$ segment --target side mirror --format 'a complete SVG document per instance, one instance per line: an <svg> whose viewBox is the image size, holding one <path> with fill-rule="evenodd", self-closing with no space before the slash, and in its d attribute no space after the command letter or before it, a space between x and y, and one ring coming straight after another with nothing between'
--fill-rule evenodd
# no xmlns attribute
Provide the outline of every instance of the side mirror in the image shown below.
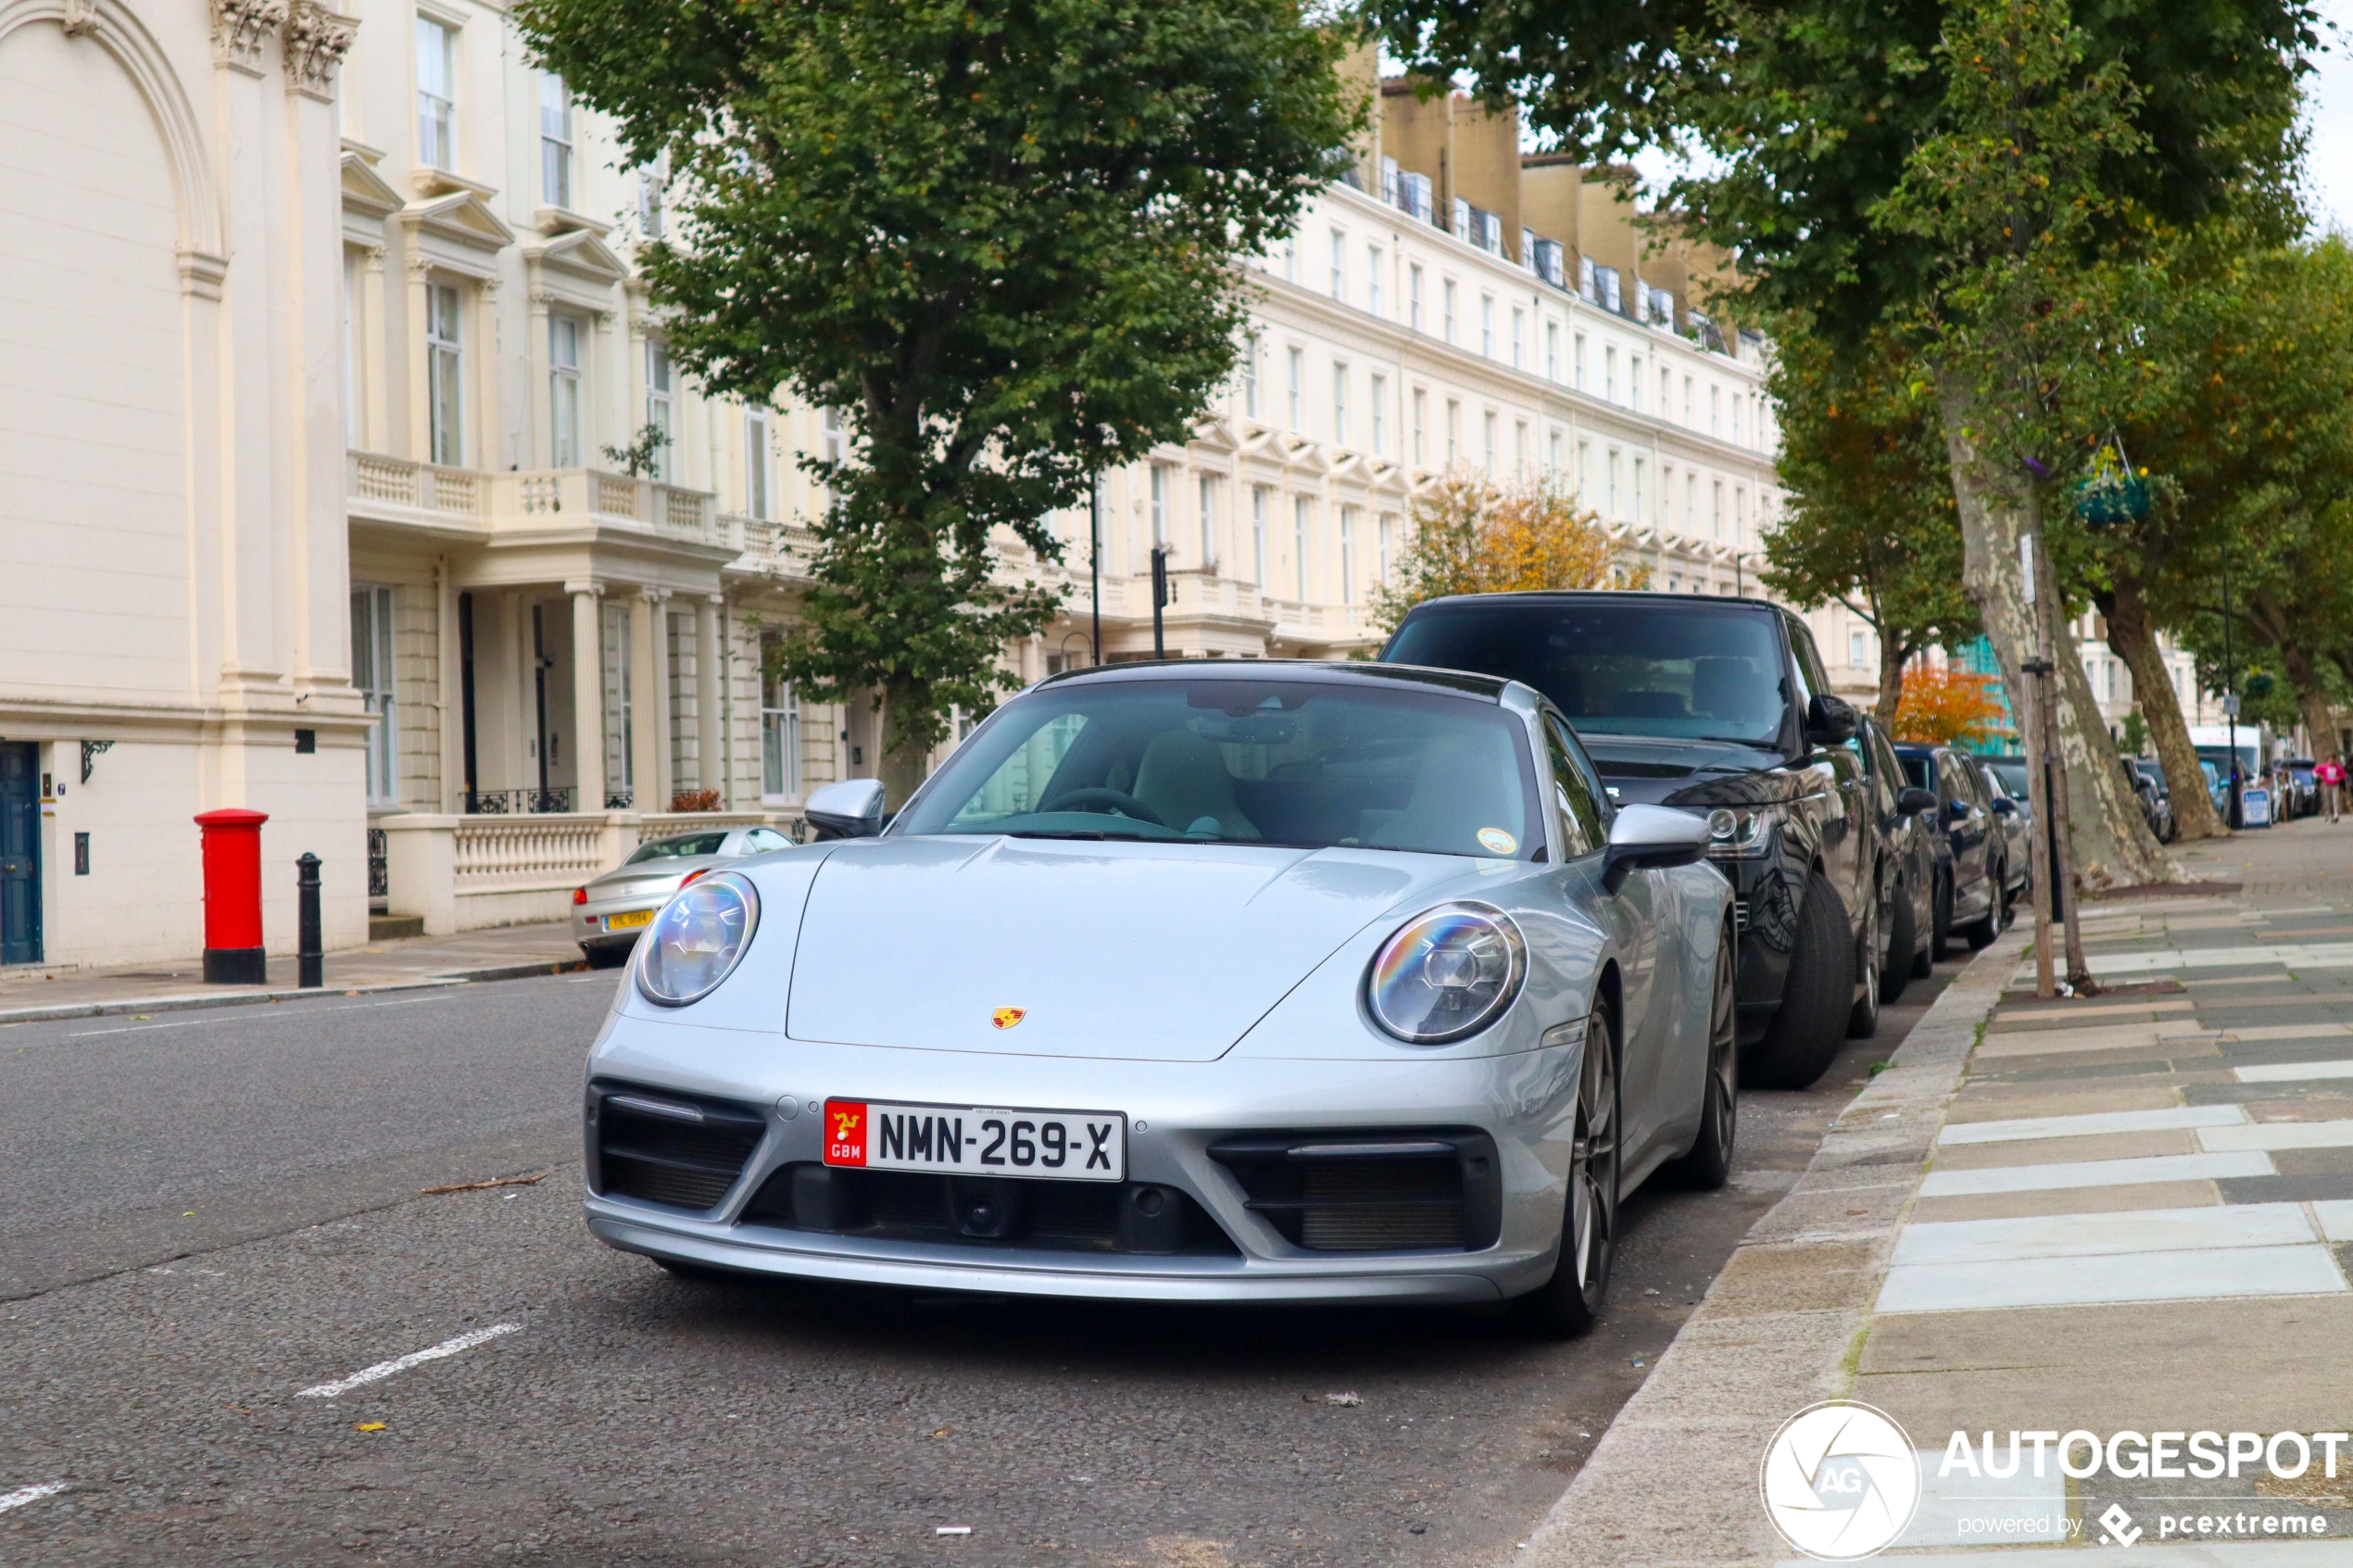
<svg viewBox="0 0 2353 1568"><path fill-rule="evenodd" d="M1615 894L1629 872L1636 869L1668 868L1696 863L1703 858L1709 838L1705 819L1680 810L1641 803L1620 806L1611 822L1602 874L1604 890Z"/></svg>
<svg viewBox="0 0 2353 1568"><path fill-rule="evenodd" d="M812 842L874 836L881 833L884 818L885 785L877 779L852 779L824 785L810 793L803 812L812 829Z"/></svg>
<svg viewBox="0 0 2353 1568"><path fill-rule="evenodd" d="M1933 792L1919 786L1907 786L1899 792L1897 798L1897 811L1906 816L1937 810L1939 802Z"/></svg>
<svg viewBox="0 0 2353 1568"><path fill-rule="evenodd" d="M2018 808L2016 801L2007 797L1996 797L1992 802L1992 810L1997 815L2007 816L2016 814Z"/></svg>
<svg viewBox="0 0 2353 1568"><path fill-rule="evenodd" d="M1945 810L1949 819L1956 822L1968 821L1972 814L1973 809L1967 801L1955 800L1946 804Z"/></svg>
<svg viewBox="0 0 2353 1568"><path fill-rule="evenodd" d="M1821 744L1839 744L1853 738L1858 731L1859 720L1856 709L1844 699L1831 694L1818 694L1810 699L1806 709L1806 729L1807 740Z"/></svg>

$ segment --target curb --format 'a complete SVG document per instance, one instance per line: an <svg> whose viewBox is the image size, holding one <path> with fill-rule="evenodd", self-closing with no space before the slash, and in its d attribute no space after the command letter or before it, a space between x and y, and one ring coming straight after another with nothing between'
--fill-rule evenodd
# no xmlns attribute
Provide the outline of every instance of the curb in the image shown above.
<svg viewBox="0 0 2353 1568"><path fill-rule="evenodd" d="M524 978L585 971L588 966L582 960L547 960L446 972L412 979L315 988L281 988L218 994L196 993L116 1001L66 1004L0 1010L0 1025L199 1010L257 1004L290 1002Z"/></svg>
<svg viewBox="0 0 2353 1568"><path fill-rule="evenodd" d="M1924 1179L1927 1159L1976 1044L2032 935L2018 929L1981 951L1936 999L1891 1058L1892 1065L1868 1083L1834 1123L1792 1190L1751 1228L1643 1385L1620 1411L1567 1490L1508 1562L1519 1568L1744 1568L1796 1556L1774 1535L1756 1497L1758 1466L1770 1434L1805 1406L1845 1395L1900 1225Z"/></svg>

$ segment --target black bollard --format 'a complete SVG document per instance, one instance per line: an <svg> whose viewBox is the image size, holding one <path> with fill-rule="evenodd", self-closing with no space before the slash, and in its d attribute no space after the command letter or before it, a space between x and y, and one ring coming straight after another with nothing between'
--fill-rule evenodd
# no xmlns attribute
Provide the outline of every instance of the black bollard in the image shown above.
<svg viewBox="0 0 2353 1568"><path fill-rule="evenodd" d="M298 922L298 988L320 988L323 986L323 961L320 898L320 858L308 851L297 859Z"/></svg>

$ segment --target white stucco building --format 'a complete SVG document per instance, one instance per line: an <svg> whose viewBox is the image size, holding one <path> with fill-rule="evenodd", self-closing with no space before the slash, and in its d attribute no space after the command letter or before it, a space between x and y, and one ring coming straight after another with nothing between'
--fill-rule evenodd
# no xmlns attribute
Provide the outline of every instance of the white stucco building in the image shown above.
<svg viewBox="0 0 2353 1568"><path fill-rule="evenodd" d="M629 256L664 219L655 173L621 168L605 130L530 62L500 8L472 0L367 0L344 16L303 0L0 0L0 959L85 964L187 957L202 941L195 813L231 804L262 809L268 943L292 947L294 857L322 856L328 946L363 941L373 908L436 931L564 915L570 889L693 807L787 822L814 784L875 771L875 734L865 706L808 703L761 678L761 640L791 618L816 495L793 459L842 439L822 410L710 400L673 368ZM1516 125L1391 84L1353 181L1318 195L1290 245L1261 269L1245 367L1185 443L1103 481L1100 605L1105 659L1150 655L1151 543L1172 548L1169 651L1227 657L1340 656L1372 641L1366 600L1401 546L1415 491L1449 468L1560 478L1604 515L1659 589L1753 593L1758 530L1777 508L1760 345L1694 312L1690 260L1645 251L1616 197L1561 161L1520 156ZM1063 620L1006 658L1027 679L1092 659L1088 516L1057 518L1063 561L1007 560L1070 588ZM637 475L614 457L650 426L668 437Z"/></svg>

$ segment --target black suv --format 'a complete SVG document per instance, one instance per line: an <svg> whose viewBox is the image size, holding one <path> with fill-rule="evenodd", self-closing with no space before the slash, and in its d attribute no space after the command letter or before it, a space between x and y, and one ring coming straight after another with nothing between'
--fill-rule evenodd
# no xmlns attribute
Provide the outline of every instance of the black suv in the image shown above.
<svg viewBox="0 0 2353 1568"><path fill-rule="evenodd" d="M1826 1071L1847 1036L1868 1037L1877 1030L1881 973L1894 926L1898 868L1887 838L1892 813L1857 743L1858 714L1834 694L1804 622L1775 606L1752 599L1633 592L1545 592L1453 596L1426 601L1410 610L1378 657L1385 660L1515 678L1547 696L1576 726L1613 800L1669 805L1706 817L1713 832L1710 858L1734 884L1742 939L1737 981L1744 1079L1767 1086L1805 1086ZM1913 797L1898 812L1922 809Z"/></svg>

